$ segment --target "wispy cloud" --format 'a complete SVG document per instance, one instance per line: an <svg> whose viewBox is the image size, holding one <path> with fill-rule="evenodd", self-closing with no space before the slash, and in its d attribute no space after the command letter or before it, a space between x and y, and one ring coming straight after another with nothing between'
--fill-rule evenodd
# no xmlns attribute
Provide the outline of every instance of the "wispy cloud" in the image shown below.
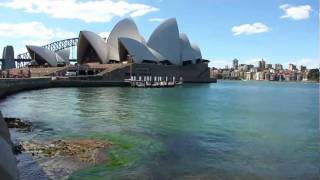
<svg viewBox="0 0 320 180"><path fill-rule="evenodd" d="M75 33L71 32L63 31L62 29L58 28L49 28L40 22L32 21L33 22L13 23L0 23L0 37L11 38L16 38L14 39L23 38L31 38L39 40L39 39L43 40L48 40L56 38L66 38L75 37L76 35Z"/></svg>
<svg viewBox="0 0 320 180"><path fill-rule="evenodd" d="M26 52L25 45L37 45L39 46L47 44L53 41L63 39L76 37L77 35L76 33L72 32L65 31L59 28L50 28L39 22L33 21L32 22L12 23L0 23L0 38L3 39L9 39L13 41L16 41L15 46L15 54L20 54L18 53Z"/></svg>
<svg viewBox="0 0 320 180"><path fill-rule="evenodd" d="M159 11L159 9L155 7L143 4L137 3L130 3L124 0L120 1L110 0L97 0L91 1L69 0L27 0L13 0L9 2L0 3L0 6L9 8L22 10L27 13L41 13L46 14L53 18L73 19L77 19L88 23L97 22L107 22L111 21L113 17L118 17L129 16L133 17L142 16L150 12Z"/></svg>
<svg viewBox="0 0 320 180"><path fill-rule="evenodd" d="M164 18L150 18L149 21L152 22L161 22L165 20Z"/></svg>
<svg viewBox="0 0 320 180"><path fill-rule="evenodd" d="M312 7L309 5L293 6L288 4L284 4L278 7L283 10L285 14L280 17L281 18L289 18L295 20L302 20L309 19L311 11L312 11Z"/></svg>
<svg viewBox="0 0 320 180"><path fill-rule="evenodd" d="M247 35L262 33L269 32L270 30L270 28L266 25L260 22L255 22L257 23L249 24L244 24L232 27L232 31L234 36L237 36L242 34Z"/></svg>

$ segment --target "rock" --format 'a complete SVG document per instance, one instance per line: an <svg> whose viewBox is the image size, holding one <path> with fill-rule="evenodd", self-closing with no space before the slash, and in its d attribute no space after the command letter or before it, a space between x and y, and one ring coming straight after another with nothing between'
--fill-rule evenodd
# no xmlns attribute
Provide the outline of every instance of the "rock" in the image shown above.
<svg viewBox="0 0 320 180"><path fill-rule="evenodd" d="M32 129L32 125L31 123L26 121L22 121L21 119L17 118L11 118L5 117L4 119L8 126L8 128L16 128L20 131L26 132L30 132Z"/></svg>
<svg viewBox="0 0 320 180"><path fill-rule="evenodd" d="M21 154L24 150L23 146L20 144L15 144L13 147L13 153L16 155Z"/></svg>
<svg viewBox="0 0 320 180"><path fill-rule="evenodd" d="M48 176L52 179L66 179L73 172L80 169L94 165L95 165L107 162L106 151L113 144L100 141L90 140L58 140L45 143L36 141L21 142L26 152L30 153L40 166L46 174Z"/></svg>
<svg viewBox="0 0 320 180"><path fill-rule="evenodd" d="M110 147L112 143L107 143L98 141L90 140L67 140L69 141L61 140L56 140L46 144L43 143L30 141L31 142L23 142L22 147L28 152L34 155L37 155L41 157L59 157L57 156L65 157L69 157L73 158L82 162L86 162L92 164L96 164L96 163L101 161L101 159L98 159L98 153L102 150Z"/></svg>

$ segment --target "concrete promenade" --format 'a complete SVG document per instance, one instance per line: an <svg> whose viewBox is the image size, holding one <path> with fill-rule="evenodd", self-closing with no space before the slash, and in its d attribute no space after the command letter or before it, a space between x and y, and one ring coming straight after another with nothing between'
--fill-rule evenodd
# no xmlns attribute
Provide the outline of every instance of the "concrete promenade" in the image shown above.
<svg viewBox="0 0 320 180"><path fill-rule="evenodd" d="M43 77L45 78L24 78L14 79L12 78L0 79L0 99L12 94L23 91L41 89L45 88L66 87L110 87L116 86L120 87L127 86L131 85L125 82L117 81L94 80L69 79L65 79L53 80L50 78Z"/></svg>

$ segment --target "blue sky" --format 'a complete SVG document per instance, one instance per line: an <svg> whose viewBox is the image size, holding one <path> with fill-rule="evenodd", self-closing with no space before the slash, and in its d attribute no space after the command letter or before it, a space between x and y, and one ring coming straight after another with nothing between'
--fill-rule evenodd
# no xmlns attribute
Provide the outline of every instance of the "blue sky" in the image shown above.
<svg viewBox="0 0 320 180"><path fill-rule="evenodd" d="M189 37L190 41L197 43L201 49L203 58L211 60L210 66L221 67L231 63L234 58L238 58L241 63L249 63L254 64L263 57L268 63L283 63L286 67L288 63L305 64L309 67L317 67L319 63L319 5L317 0L125 0L121 1L115 0L94 0L90 1L80 0L0 0L0 47L10 44L14 46L16 53L25 52L24 44L43 45L53 41L77 36L80 30L89 30L106 35L118 21L125 17L133 17L142 35L147 39L155 28L160 24L161 20L173 17L177 18L180 32L185 32Z"/></svg>

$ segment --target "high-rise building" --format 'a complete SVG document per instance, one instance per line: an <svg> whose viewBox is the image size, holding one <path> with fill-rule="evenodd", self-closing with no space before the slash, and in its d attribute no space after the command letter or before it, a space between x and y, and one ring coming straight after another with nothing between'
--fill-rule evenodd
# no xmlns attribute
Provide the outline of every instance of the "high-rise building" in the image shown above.
<svg viewBox="0 0 320 180"><path fill-rule="evenodd" d="M14 51L14 50L13 46L6 46L5 48L4 46L3 52L3 56L2 58L3 60L1 68L3 70L8 69L15 68Z"/></svg>
<svg viewBox="0 0 320 180"><path fill-rule="evenodd" d="M283 70L283 66L280 64L275 64L275 69L278 70Z"/></svg>
<svg viewBox="0 0 320 180"><path fill-rule="evenodd" d="M238 65L239 61L238 59L234 59L233 62L233 69L238 69Z"/></svg>
<svg viewBox="0 0 320 180"><path fill-rule="evenodd" d="M260 62L259 60L259 66L257 66L261 69L265 69L266 67L266 63L263 58Z"/></svg>

